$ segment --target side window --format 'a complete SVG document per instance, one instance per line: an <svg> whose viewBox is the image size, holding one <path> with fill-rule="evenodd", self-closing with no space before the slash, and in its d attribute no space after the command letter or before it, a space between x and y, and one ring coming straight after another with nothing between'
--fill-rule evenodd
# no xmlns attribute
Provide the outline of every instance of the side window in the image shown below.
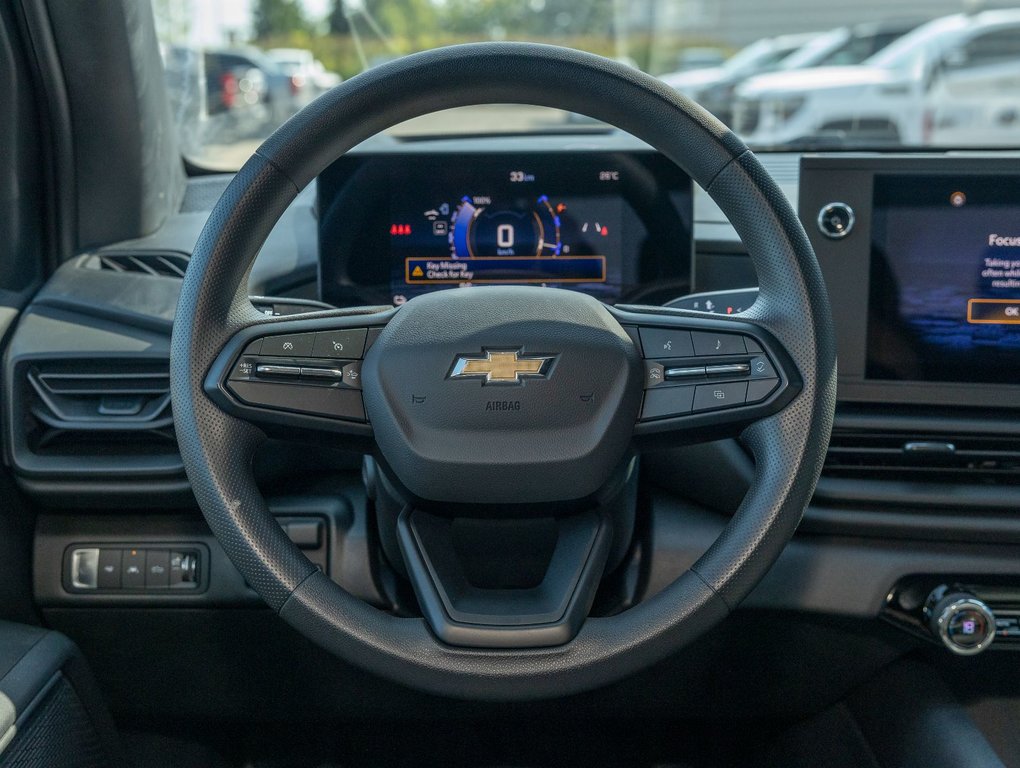
<svg viewBox="0 0 1020 768"><path fill-rule="evenodd" d="M1010 62L1020 62L1020 28L1010 27L996 30L975 37L965 44L958 54L950 53L949 60L956 69L969 69Z"/></svg>

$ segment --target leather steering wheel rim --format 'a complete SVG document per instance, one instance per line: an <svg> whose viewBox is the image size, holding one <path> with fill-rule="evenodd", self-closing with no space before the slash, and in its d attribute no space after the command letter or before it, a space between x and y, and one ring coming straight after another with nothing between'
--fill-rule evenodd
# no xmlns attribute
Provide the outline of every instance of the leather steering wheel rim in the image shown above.
<svg viewBox="0 0 1020 768"><path fill-rule="evenodd" d="M181 453L200 508L227 554L266 603L294 628L334 654L388 678L437 694L476 699L521 700L564 695L601 686L648 666L686 645L723 619L766 573L795 531L816 484L828 442L835 403L835 340L825 285L808 239L786 198L742 142L707 112L655 79L616 62L570 49L522 43L481 43L434 50L402 58L352 78L312 103L272 134L240 170L218 202L197 244L182 287L172 339L171 378L174 417ZM521 103L565 109L602 119L642 139L683 168L721 207L746 245L759 277L760 299L742 316L765 329L785 347L803 382L799 394L778 413L751 424L741 437L757 463L749 494L717 540L689 571L655 596L616 616L588 619L572 642L559 647L485 651L447 646L436 640L423 619L397 618L364 604L317 571L281 531L256 487L251 468L252 455L264 436L258 428L219 409L202 389L206 375L224 344L242 328L266 322L247 301L247 281L252 262L278 219L300 191L336 158L362 141L401 121L443 109L489 103ZM648 307L647 312L685 313Z"/></svg>

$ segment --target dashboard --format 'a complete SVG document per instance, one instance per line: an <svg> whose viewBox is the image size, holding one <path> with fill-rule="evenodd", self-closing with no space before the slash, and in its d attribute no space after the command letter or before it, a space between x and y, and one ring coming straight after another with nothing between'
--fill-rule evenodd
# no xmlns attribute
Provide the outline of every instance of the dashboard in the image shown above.
<svg viewBox="0 0 1020 768"><path fill-rule="evenodd" d="M984 602L998 618L1020 621L1020 589L1015 548L1020 542L1019 398L1014 376L1020 362L1019 192L1000 155L774 154L758 157L798 211L827 279L839 346L838 404L830 450L798 537L747 602L750 607L872 623L879 615L898 627L894 638L933 637L922 622L925 596L953 584ZM249 290L264 313L289 314L328 306L394 305L423 293L496 282L568 287L614 303L668 304L706 312L739 312L753 305L757 278L740 238L705 192L648 147L621 133L598 135L402 140L381 136L340 159L294 200L268 239L253 268ZM181 212L148 237L102 247L63 264L20 316L4 358L4 424L8 464L23 494L53 512L42 515L34 557L35 596L46 612L84 615L89 608L186 608L253 607L259 604L199 518L174 438L168 387L169 341L181 277L152 271L175 254L185 263L230 175L191 178ZM338 451L314 466L305 453L270 440L254 469L275 513L337 582L374 605L389 605L392 596L359 574L372 572L377 556L365 515L362 456ZM670 583L713 542L743 498L756 469L737 440L649 451L641 455L642 519L655 536L641 599ZM145 593L79 593L66 587L75 549L102 552L114 543L135 549L197 554L197 588ZM849 658L827 632L819 643ZM1014 648L1012 636L1000 636L991 648Z"/></svg>
<svg viewBox="0 0 1020 768"><path fill-rule="evenodd" d="M651 151L554 153L529 151L485 153L462 151L445 156L409 155L355 155L342 157L318 178L320 270L323 300L335 305L400 304L424 293L476 285L512 284L567 288L588 293L608 303L629 302L661 303L688 291L693 243L693 196L690 178L665 158Z"/></svg>

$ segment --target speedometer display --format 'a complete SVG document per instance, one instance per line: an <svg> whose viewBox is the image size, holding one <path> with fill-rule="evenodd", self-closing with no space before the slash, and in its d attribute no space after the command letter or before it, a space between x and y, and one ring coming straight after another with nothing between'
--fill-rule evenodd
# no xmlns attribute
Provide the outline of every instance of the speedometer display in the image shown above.
<svg viewBox="0 0 1020 768"><path fill-rule="evenodd" d="M393 300L398 304L414 295L440 287L503 284L530 284L560 286L584 285L589 292L615 294L622 276L619 261L623 201L613 188L619 185L619 168L593 168L588 183L602 184L601 194L580 195L562 190L564 179L552 169L509 169L487 173L467 182L467 189L443 186L434 190L410 189L391 198L391 248L398 266L393 282Z"/></svg>
<svg viewBox="0 0 1020 768"><path fill-rule="evenodd" d="M341 161L320 178L320 239L324 296L341 304L350 302L343 297L356 292L370 300L401 304L421 293L479 285L529 285L569 288L586 292L608 303L640 297L643 278L670 277L661 287L675 296L689 277L691 234L691 193L689 177L655 153L613 153L472 155L453 152L443 155L373 158L341 176ZM374 288L387 275L386 296L356 287Z"/></svg>

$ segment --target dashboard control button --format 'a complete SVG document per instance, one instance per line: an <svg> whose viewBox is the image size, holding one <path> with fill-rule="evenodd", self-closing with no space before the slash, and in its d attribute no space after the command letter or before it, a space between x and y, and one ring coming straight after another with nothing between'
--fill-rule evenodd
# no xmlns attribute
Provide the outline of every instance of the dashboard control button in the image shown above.
<svg viewBox="0 0 1020 768"><path fill-rule="evenodd" d="M665 378L665 367L660 363L649 361L645 361L645 387L650 388L661 384Z"/></svg>
<svg viewBox="0 0 1020 768"><path fill-rule="evenodd" d="M343 368L309 367L300 367L300 377L305 378L323 380L334 380L332 381L342 380L343 376Z"/></svg>
<svg viewBox="0 0 1020 768"><path fill-rule="evenodd" d="M745 363L737 363L733 364L712 365L706 367L706 375L720 377L741 376L745 376L750 373L751 367Z"/></svg>
<svg viewBox="0 0 1020 768"><path fill-rule="evenodd" d="M741 405L745 402L747 386L747 382L737 382L733 383L707 384L697 386L694 397L693 408L694 412Z"/></svg>
<svg viewBox="0 0 1020 768"><path fill-rule="evenodd" d="M239 381L230 383L230 387L237 397L248 404L353 421L365 421L365 413L361 392L348 388L301 386L272 382L247 382Z"/></svg>
<svg viewBox="0 0 1020 768"><path fill-rule="evenodd" d="M368 329L344 329L340 330L318 332L314 334L314 341L311 356L318 358L335 358L356 359L362 357L365 350Z"/></svg>
<svg viewBox="0 0 1020 768"><path fill-rule="evenodd" d="M666 368L665 373L666 379L671 380L687 379L697 377L703 377L707 374L705 366L690 366L688 367L678 367Z"/></svg>
<svg viewBox="0 0 1020 768"><path fill-rule="evenodd" d="M686 386L684 387L663 387L647 391L645 395L641 415L641 419L654 419L687 414L691 412L694 395L694 387Z"/></svg>
<svg viewBox="0 0 1020 768"><path fill-rule="evenodd" d="M778 383L778 379L759 379L748 382L747 386L746 403L754 403L763 400L774 391Z"/></svg>
<svg viewBox="0 0 1020 768"><path fill-rule="evenodd" d="M98 563L101 551L97 548L80 548L73 550L71 558L71 585L77 589L96 589L98 584Z"/></svg>
<svg viewBox="0 0 1020 768"><path fill-rule="evenodd" d="M260 338L249 343L242 354L247 355L252 355L256 356L261 354L262 339Z"/></svg>
<svg viewBox="0 0 1020 768"><path fill-rule="evenodd" d="M169 585L169 550L150 549L146 551L146 567L145 584L146 588L167 588Z"/></svg>
<svg viewBox="0 0 1020 768"><path fill-rule="evenodd" d="M122 551L118 549L104 549L100 550L98 562L98 576L97 583L99 589L120 589L122 574Z"/></svg>
<svg viewBox="0 0 1020 768"><path fill-rule="evenodd" d="M256 367L256 374L260 377L266 376L273 377L297 377L301 375L302 371L301 367L273 364L258 364Z"/></svg>
<svg viewBox="0 0 1020 768"><path fill-rule="evenodd" d="M256 358L246 356L242 356L235 364L232 369L228 378L232 381L243 380L248 380L255 375L256 362Z"/></svg>
<svg viewBox="0 0 1020 768"><path fill-rule="evenodd" d="M747 352L753 354L762 353L763 350L760 344L753 338L744 336L744 341Z"/></svg>
<svg viewBox="0 0 1020 768"><path fill-rule="evenodd" d="M641 327L639 330L644 358L655 359L693 356L694 350L690 332L684 330Z"/></svg>
<svg viewBox="0 0 1020 768"><path fill-rule="evenodd" d="M691 332L695 354L700 356L736 354L746 354L746 349L743 338L735 334L703 332Z"/></svg>
<svg viewBox="0 0 1020 768"><path fill-rule="evenodd" d="M264 337L262 340L261 355L266 356L301 357L307 357L311 355L316 334L308 333Z"/></svg>
<svg viewBox="0 0 1020 768"><path fill-rule="evenodd" d="M199 565L198 554L193 551L170 551L169 556L169 586L174 589L189 588L194 588L198 585L199 573Z"/></svg>
<svg viewBox="0 0 1020 768"><path fill-rule="evenodd" d="M768 359L763 355L757 355L750 360L750 375L752 379L764 379L777 378L778 376L774 368Z"/></svg>
<svg viewBox="0 0 1020 768"><path fill-rule="evenodd" d="M930 596L926 607L931 631L949 650L958 655L975 655L986 649L996 637L996 618L985 603L967 592L950 590L943 587L934 591Z"/></svg>
<svg viewBox="0 0 1020 768"><path fill-rule="evenodd" d="M132 588L137 589L144 588L146 575L145 550L139 549L130 549L123 552L122 584L124 588Z"/></svg>
<svg viewBox="0 0 1020 768"><path fill-rule="evenodd" d="M361 389L361 369L362 365L360 361L356 361L343 366L343 380L346 385L352 388Z"/></svg>
<svg viewBox="0 0 1020 768"><path fill-rule="evenodd" d="M850 206L842 202L832 202L822 207L819 212L817 220L817 225L822 234L831 239L840 239L849 235L855 225L855 214Z"/></svg>

